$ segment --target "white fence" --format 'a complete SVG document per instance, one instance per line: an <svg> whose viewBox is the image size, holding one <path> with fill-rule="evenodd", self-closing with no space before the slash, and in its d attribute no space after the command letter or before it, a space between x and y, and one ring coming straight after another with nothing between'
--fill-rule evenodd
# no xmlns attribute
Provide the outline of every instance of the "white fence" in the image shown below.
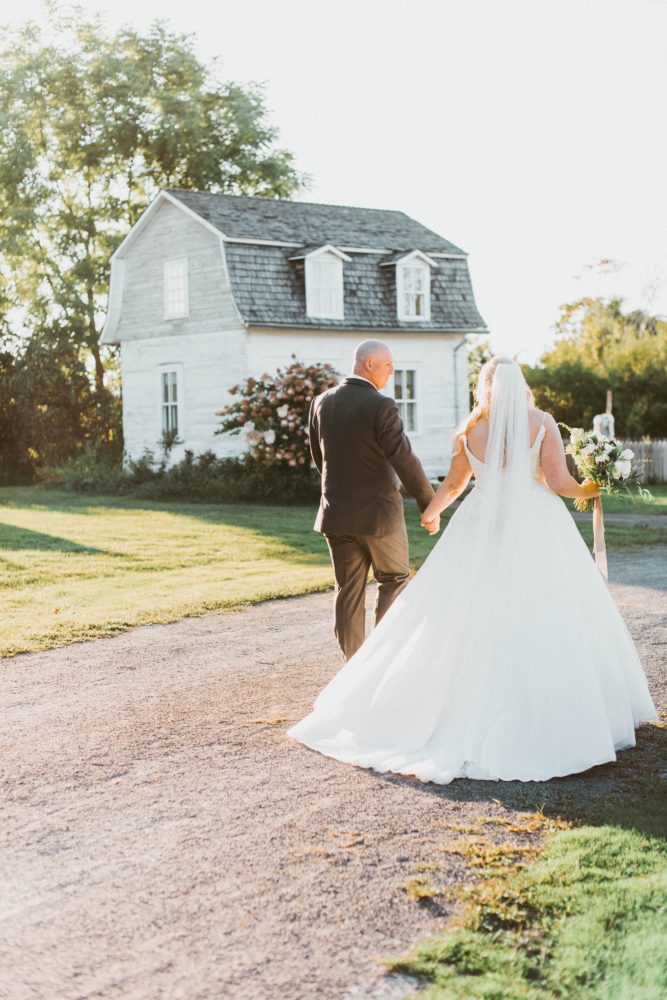
<svg viewBox="0 0 667 1000"><path fill-rule="evenodd" d="M622 440L623 447L632 449L639 467L641 479L645 482L662 483L667 482L667 439L646 442L638 440Z"/></svg>

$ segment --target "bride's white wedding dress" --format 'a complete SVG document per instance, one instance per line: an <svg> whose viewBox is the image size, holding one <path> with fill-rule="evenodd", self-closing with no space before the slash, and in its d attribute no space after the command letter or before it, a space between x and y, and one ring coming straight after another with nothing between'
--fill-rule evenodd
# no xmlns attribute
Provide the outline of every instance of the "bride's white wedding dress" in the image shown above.
<svg viewBox="0 0 667 1000"><path fill-rule="evenodd" d="M657 716L633 641L563 501L544 483L539 462L544 426L527 452L526 476L520 494L499 490L488 467L464 446L475 477L475 487L460 505L424 564L362 646L319 694L312 712L288 730L288 735L332 758L378 771L414 775L424 781L447 783L456 778L542 780L581 771L616 758L616 750L634 745L636 724Z"/></svg>

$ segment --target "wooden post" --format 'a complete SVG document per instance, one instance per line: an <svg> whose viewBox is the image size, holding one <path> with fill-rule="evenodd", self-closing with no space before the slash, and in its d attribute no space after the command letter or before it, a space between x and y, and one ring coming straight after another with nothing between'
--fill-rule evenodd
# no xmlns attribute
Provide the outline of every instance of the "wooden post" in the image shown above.
<svg viewBox="0 0 667 1000"><path fill-rule="evenodd" d="M608 388L606 395L606 413L612 414L612 390Z"/></svg>

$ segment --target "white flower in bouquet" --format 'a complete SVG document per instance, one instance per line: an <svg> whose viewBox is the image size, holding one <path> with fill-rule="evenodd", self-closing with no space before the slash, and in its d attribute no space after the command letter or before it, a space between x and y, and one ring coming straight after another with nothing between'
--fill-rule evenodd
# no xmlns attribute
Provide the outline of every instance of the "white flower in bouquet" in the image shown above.
<svg viewBox="0 0 667 1000"><path fill-rule="evenodd" d="M265 443L270 445L274 443L276 439L276 435L274 430L270 429L264 432L263 436Z"/></svg>
<svg viewBox="0 0 667 1000"><path fill-rule="evenodd" d="M579 453L582 455L591 455L596 451L596 446L594 443L590 443L582 448Z"/></svg>
<svg viewBox="0 0 667 1000"><path fill-rule="evenodd" d="M262 439L262 435L258 430L254 430L246 434L246 439L251 445L255 445L259 443Z"/></svg>
<svg viewBox="0 0 667 1000"><path fill-rule="evenodd" d="M625 461L631 461L634 457L634 452L630 449L624 449L621 454L620 458Z"/></svg>
<svg viewBox="0 0 667 1000"><path fill-rule="evenodd" d="M246 436L247 437L255 431L255 425L253 421L247 421L244 425L243 429Z"/></svg>
<svg viewBox="0 0 667 1000"><path fill-rule="evenodd" d="M289 408L288 404L281 405L276 411L277 415L281 418L285 418L289 412Z"/></svg>
<svg viewBox="0 0 667 1000"><path fill-rule="evenodd" d="M620 479L626 479L630 476L632 469L632 465L630 460L624 460L621 458L614 463L612 467L612 473L615 478Z"/></svg>

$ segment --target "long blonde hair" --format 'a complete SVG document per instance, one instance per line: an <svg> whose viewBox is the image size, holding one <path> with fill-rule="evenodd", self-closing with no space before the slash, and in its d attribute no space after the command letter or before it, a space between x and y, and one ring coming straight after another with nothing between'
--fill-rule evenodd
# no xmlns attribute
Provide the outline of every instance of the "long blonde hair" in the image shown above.
<svg viewBox="0 0 667 1000"><path fill-rule="evenodd" d="M504 364L511 365L522 371L513 359L502 355L495 355L482 365L473 392L474 406L471 412L462 422L457 429L456 434L457 439L461 434L466 434L482 419L489 419L492 398L492 385L495 372L498 365ZM535 400L532 391L526 382L522 372L521 374L525 387L529 406L535 407Z"/></svg>

